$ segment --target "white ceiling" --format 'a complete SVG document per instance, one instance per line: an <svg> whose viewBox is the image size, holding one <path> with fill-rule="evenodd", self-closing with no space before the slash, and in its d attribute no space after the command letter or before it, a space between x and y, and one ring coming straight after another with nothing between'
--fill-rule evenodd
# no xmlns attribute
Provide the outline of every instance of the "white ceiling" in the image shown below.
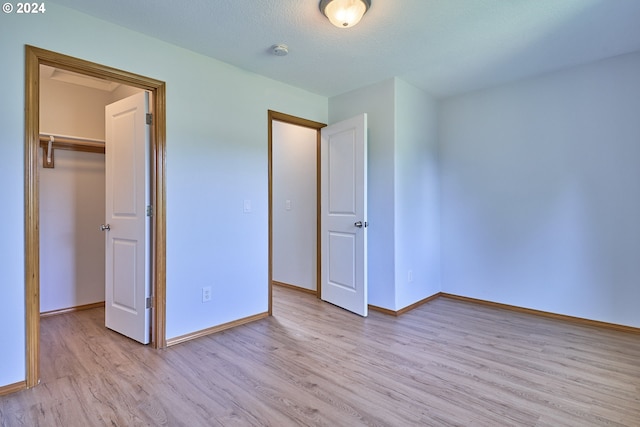
<svg viewBox="0 0 640 427"><path fill-rule="evenodd" d="M54 80L91 88L106 92L112 92L122 85L114 82L77 73L40 64L40 78Z"/></svg>
<svg viewBox="0 0 640 427"><path fill-rule="evenodd" d="M324 96L333 96L396 76L439 97L470 91L530 76L640 50L640 0L373 0L370 9L358 26L348 29L334 28L318 9L319 0L56 0L60 4L254 72ZM270 47L278 42L289 45L289 56L280 57L270 53Z"/></svg>

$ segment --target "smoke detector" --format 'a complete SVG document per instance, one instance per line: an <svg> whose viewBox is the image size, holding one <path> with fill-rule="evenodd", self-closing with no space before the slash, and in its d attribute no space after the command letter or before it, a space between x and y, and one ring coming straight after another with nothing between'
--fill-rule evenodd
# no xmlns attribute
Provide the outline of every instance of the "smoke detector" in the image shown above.
<svg viewBox="0 0 640 427"><path fill-rule="evenodd" d="M271 47L271 49L272 53L277 56L286 56L288 53L288 46L284 44L276 44Z"/></svg>

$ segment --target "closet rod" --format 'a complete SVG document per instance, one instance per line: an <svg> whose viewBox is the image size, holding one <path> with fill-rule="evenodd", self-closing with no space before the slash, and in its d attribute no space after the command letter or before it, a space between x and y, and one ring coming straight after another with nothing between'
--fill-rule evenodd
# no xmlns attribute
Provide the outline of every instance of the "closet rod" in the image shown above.
<svg viewBox="0 0 640 427"><path fill-rule="evenodd" d="M54 144L54 148L67 149L73 150L75 146L83 147L87 147L90 149L95 149L95 151L89 151L92 152L100 152L104 153L104 148L105 144L104 141L95 140L91 139L85 139L73 137L66 137L53 135L54 139L53 146ZM39 139L41 143L48 143L50 139L50 135L46 134L40 134ZM79 151L84 151L82 150L76 150Z"/></svg>
<svg viewBox="0 0 640 427"><path fill-rule="evenodd" d="M71 137L56 136L52 134L53 138L47 134L40 134L39 138L40 146L43 150L43 168L54 168L54 159L53 154L55 149L59 149L75 151L87 152L105 154L105 146L104 142L93 140ZM51 148L49 151L49 145L51 141Z"/></svg>

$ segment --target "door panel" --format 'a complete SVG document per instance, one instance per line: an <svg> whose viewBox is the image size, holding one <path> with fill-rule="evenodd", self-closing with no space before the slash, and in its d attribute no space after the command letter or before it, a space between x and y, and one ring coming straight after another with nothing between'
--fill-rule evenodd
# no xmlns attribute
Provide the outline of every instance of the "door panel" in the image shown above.
<svg viewBox="0 0 640 427"><path fill-rule="evenodd" d="M105 148L106 184L106 248L105 323L107 327L144 344L150 342L150 309L146 303L150 295L150 218L145 214L150 198L148 181L150 156L149 149L149 127L146 123L149 101L147 93L142 92L109 105L105 108L106 122L106 144Z"/></svg>
<svg viewBox="0 0 640 427"><path fill-rule="evenodd" d="M354 275L356 263L356 238L355 233L345 233L329 232L329 246L328 251L329 255L328 266L329 273L328 280L333 286L341 287L346 290L352 291L356 292L356 283Z"/></svg>
<svg viewBox="0 0 640 427"><path fill-rule="evenodd" d="M366 113L357 117L323 128L321 142L321 242L322 259L321 276L322 288L321 299L363 316L367 316L367 257L366 250L367 238L366 218L367 190L366 186L367 174Z"/></svg>
<svg viewBox="0 0 640 427"><path fill-rule="evenodd" d="M140 286L137 282L135 266L137 262L136 255L139 250L137 241L120 239L112 239L112 245L113 251L112 255L113 259L113 291L112 306L118 309L127 311L134 314L136 310L136 289Z"/></svg>
<svg viewBox="0 0 640 427"><path fill-rule="evenodd" d="M329 172L327 176L329 181L329 215L356 215L356 170L357 166L355 133L354 129L348 129L332 134L327 140L327 148Z"/></svg>

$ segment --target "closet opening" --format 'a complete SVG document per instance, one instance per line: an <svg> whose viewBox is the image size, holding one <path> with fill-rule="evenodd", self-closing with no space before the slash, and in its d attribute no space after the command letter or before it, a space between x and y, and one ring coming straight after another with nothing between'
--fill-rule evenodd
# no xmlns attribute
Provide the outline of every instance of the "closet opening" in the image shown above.
<svg viewBox="0 0 640 427"><path fill-rule="evenodd" d="M166 279L165 256L165 82L26 45L25 90L25 212L26 326L27 360L26 387L38 385L40 374L40 315L104 305L105 238L98 227L105 222L105 207L104 184L104 172L105 106L123 98L147 96L153 119L148 128L148 160L144 171L149 181L149 204L153 213L149 220L149 241L153 243L149 250L149 281L152 291L147 304L152 307L149 337L154 348L166 347L165 326L165 283ZM52 263L53 252L64 258ZM81 109L73 101L82 103Z"/></svg>
<svg viewBox="0 0 640 427"><path fill-rule="evenodd" d="M40 64L39 165L40 247L40 317L105 306L105 234L98 227L105 222L105 106L143 91L142 89L103 80Z"/></svg>

